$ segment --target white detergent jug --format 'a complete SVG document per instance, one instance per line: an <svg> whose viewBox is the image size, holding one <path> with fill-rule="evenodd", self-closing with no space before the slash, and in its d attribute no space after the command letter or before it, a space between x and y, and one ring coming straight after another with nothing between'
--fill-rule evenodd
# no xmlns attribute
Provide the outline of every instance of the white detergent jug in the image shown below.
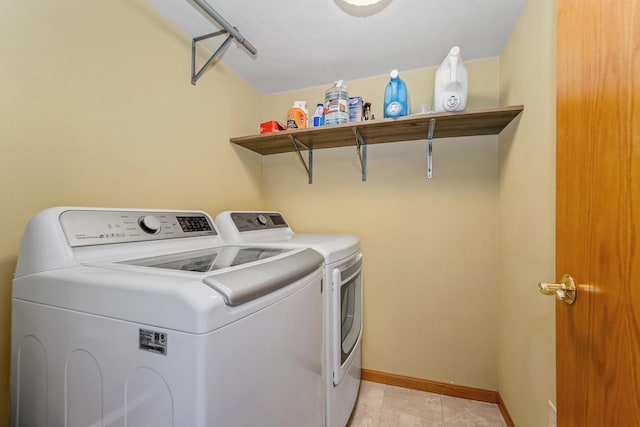
<svg viewBox="0 0 640 427"><path fill-rule="evenodd" d="M454 45L436 72L433 100L433 111L437 112L452 111L459 111L464 110L466 106L468 86L468 74L463 62L459 47Z"/></svg>

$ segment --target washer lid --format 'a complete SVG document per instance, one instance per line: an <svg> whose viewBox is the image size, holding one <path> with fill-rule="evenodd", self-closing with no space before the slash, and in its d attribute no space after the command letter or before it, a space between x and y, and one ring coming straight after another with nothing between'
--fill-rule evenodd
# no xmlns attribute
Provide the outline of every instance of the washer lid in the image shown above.
<svg viewBox="0 0 640 427"><path fill-rule="evenodd" d="M235 246L223 246L194 251L183 252L165 255L122 261L118 263L122 264L174 270L196 272L210 272L270 258L291 251L291 249L281 248L245 247Z"/></svg>
<svg viewBox="0 0 640 427"><path fill-rule="evenodd" d="M176 270L168 268L118 263L103 263L46 271L17 278L13 281L13 298L48 306L77 311L110 318L190 333L203 334L211 332L268 307L308 286L320 282L323 257L311 249L298 249L287 250L282 255L233 267L204 272Z"/></svg>
<svg viewBox="0 0 640 427"><path fill-rule="evenodd" d="M291 284L303 278L322 266L324 260L322 256L314 250L304 249L303 251L265 263L260 263L237 270L232 270L205 277L202 281L223 295L226 305L235 306L265 295Z"/></svg>
<svg viewBox="0 0 640 427"><path fill-rule="evenodd" d="M204 277L203 282L221 294L228 306L236 306L268 294L295 282L322 266L324 259L319 253L311 249L295 250L291 248L224 246L200 250L122 261L117 263L142 267L204 273L213 272L214 274ZM234 268L250 263L254 264L239 268ZM277 257L286 253L290 253L285 256Z"/></svg>

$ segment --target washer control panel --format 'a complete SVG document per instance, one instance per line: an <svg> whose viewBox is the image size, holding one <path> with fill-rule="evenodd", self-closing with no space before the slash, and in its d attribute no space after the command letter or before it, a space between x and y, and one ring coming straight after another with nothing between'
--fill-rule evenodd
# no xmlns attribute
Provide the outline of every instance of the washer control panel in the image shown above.
<svg viewBox="0 0 640 427"><path fill-rule="evenodd" d="M235 212L231 214L231 218L236 228L240 232L281 228L288 228L289 226L282 215L276 212Z"/></svg>
<svg viewBox="0 0 640 427"><path fill-rule="evenodd" d="M203 212L120 211L108 210L67 210L60 215L60 222L68 243L72 247L89 246L118 243L135 242L201 236L217 234L211 219Z"/></svg>

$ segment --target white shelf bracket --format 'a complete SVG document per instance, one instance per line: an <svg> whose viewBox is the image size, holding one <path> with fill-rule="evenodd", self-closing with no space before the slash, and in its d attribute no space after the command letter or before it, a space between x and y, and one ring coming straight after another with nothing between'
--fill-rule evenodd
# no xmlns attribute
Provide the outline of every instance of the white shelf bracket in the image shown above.
<svg viewBox="0 0 640 427"><path fill-rule="evenodd" d="M288 135L293 145L297 155L299 159L307 173L308 177L308 184L312 184L313 168L313 151L311 147L305 144L298 139L292 135ZM300 151L300 147L306 148L308 152L308 165L304 160Z"/></svg>
<svg viewBox="0 0 640 427"><path fill-rule="evenodd" d="M366 139L362 136L357 127L353 127L352 129L354 133L356 142L357 154L360 162L362 175L362 181L365 182L367 177L367 148Z"/></svg>
<svg viewBox="0 0 640 427"><path fill-rule="evenodd" d="M428 149L427 158L427 179L431 179L433 175L433 170L432 147L432 142L435 129L436 122L436 118L431 118L429 124L427 136L427 151Z"/></svg>
<svg viewBox="0 0 640 427"><path fill-rule="evenodd" d="M194 86L197 81L213 62L222 55L232 40L234 39L252 55L257 55L257 49L247 40L243 37L236 27L233 26L227 21L204 0L193 0L193 3L198 6L200 12L206 17L213 19L223 29L219 31L192 39L192 51L191 82ZM203 40L223 34L228 34L227 38L223 42L197 73L195 72L196 50L196 43Z"/></svg>

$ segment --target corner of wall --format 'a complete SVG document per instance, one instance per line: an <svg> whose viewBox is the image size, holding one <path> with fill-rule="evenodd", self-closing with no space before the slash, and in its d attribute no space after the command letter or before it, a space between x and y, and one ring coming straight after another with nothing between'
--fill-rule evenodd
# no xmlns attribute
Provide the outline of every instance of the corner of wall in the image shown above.
<svg viewBox="0 0 640 427"><path fill-rule="evenodd" d="M555 278L555 21L555 0L529 1L499 58L500 102L505 105L524 104L524 110L520 117L501 133L499 145L499 250L500 322L498 361L498 390L516 425L526 427L546 425L548 416L547 401L555 399L555 302L538 294L535 287L538 281Z"/></svg>

